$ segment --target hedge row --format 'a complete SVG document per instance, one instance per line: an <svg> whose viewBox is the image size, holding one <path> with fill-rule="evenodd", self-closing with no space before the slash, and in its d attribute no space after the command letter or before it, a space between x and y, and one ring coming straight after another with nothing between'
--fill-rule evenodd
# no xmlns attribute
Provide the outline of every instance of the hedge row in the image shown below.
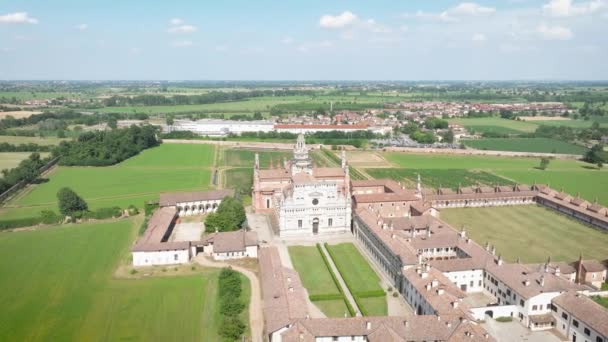
<svg viewBox="0 0 608 342"><path fill-rule="evenodd" d="M341 293L337 294L323 294L309 295L309 299L312 301L317 301L332 300L343 299L344 297L345 296Z"/></svg>
<svg viewBox="0 0 608 342"><path fill-rule="evenodd" d="M379 297L383 297L386 296L386 292L383 290L374 290L372 291L367 291L357 292L356 295L357 296L361 298Z"/></svg>
<svg viewBox="0 0 608 342"><path fill-rule="evenodd" d="M356 313L354 309L346 297L343 291L342 287L341 287L336 275L335 275L325 254L322 249L321 245L317 242L316 246L322 258L324 263L330 274L334 282L340 293L341 298L343 299L348 311L352 317L356 317Z"/></svg>
<svg viewBox="0 0 608 342"><path fill-rule="evenodd" d="M367 310L362 304L359 299L361 297L354 295L353 296L354 300L358 307L362 316L368 316L368 312Z"/></svg>
<svg viewBox="0 0 608 342"><path fill-rule="evenodd" d="M64 217L52 211L44 210L39 216L0 221L0 230L4 230L16 228L28 227L43 224L57 224L63 221ZM94 211L78 212L74 213L72 217L78 219L105 219L118 217L122 215L122 209L118 207L114 207L110 208L100 208Z"/></svg>

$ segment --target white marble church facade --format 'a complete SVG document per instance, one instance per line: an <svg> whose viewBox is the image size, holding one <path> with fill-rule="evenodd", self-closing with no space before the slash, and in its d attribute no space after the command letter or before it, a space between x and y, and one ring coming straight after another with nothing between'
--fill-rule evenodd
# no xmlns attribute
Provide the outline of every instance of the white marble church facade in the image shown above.
<svg viewBox="0 0 608 342"><path fill-rule="evenodd" d="M350 182L349 169L343 153L341 166L333 168L315 168L308 154L308 149L304 142L304 137L300 134L294 149L294 157L292 161L284 163L283 167L263 170L259 168L259 160L257 156L254 168L253 206L256 212L268 212L274 214L279 230L279 235L283 237L299 237L350 232L352 209L352 201L349 186Z"/></svg>

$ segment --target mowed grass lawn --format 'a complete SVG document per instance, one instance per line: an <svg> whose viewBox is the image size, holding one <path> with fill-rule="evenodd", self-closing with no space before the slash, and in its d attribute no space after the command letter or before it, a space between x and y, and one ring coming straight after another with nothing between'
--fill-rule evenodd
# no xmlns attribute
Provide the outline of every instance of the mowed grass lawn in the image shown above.
<svg viewBox="0 0 608 342"><path fill-rule="evenodd" d="M309 295L336 294L340 293L316 246L289 246L288 249L292 262L302 281L303 285L307 288Z"/></svg>
<svg viewBox="0 0 608 342"><path fill-rule="evenodd" d="M91 209L116 206L125 208L131 204L141 208L144 201L158 199L159 192L202 190L209 188L215 146L207 145L164 144L158 147L148 150L115 166L105 167L59 167L50 174L48 182L34 186L31 191L9 203L0 213L3 217L10 218L36 216L42 210L57 210L56 192L63 187L70 187L87 201Z"/></svg>
<svg viewBox="0 0 608 342"><path fill-rule="evenodd" d="M533 263L546 261L550 255L553 260L562 261L575 261L581 252L585 258L603 260L608 258L608 233L589 227L558 213L536 205L516 206L485 208L442 209L441 218L454 227L465 227L468 235L479 244L483 245L486 241L496 246L497 251L507 260L513 262L520 256L522 262Z"/></svg>
<svg viewBox="0 0 608 342"><path fill-rule="evenodd" d="M599 170L590 164L574 160L551 160L547 170L543 171L538 169L540 158L521 158L490 156L483 156L441 155L394 153L384 153L383 156L397 168L410 169L409 173L416 173L417 169L436 170L462 169L467 170L485 171L518 183L532 184L537 183L547 184L558 190L562 189L574 195L580 192L580 196L590 201L597 199L603 205L608 206L608 167ZM435 177L434 183L441 182L446 185L457 179L448 174L443 177ZM425 183L424 176L421 181Z"/></svg>
<svg viewBox="0 0 608 342"><path fill-rule="evenodd" d="M132 219L109 223L86 224L49 228L41 230L0 234L0 323L0 341L61 341L74 340L105 341L128 340L136 341L197 340L218 340L217 329L219 314L216 306L218 270L214 270L198 275L136 280L112 280L112 272L126 252L137 228Z"/></svg>
<svg viewBox="0 0 608 342"><path fill-rule="evenodd" d="M0 170L11 169L17 166L23 160L28 158L32 152L0 152ZM40 153L41 157L45 157L49 155L49 153ZM3 176L0 174L0 178Z"/></svg>
<svg viewBox="0 0 608 342"><path fill-rule="evenodd" d="M380 279L362 255L352 243L342 243L334 245L326 245L327 248L337 268L353 296L357 297L362 310L365 310L366 314L372 316L387 315L388 310L385 296L365 298L365 292L378 291L384 291L380 285Z"/></svg>
<svg viewBox="0 0 608 342"><path fill-rule="evenodd" d="M484 139L466 140L462 141L466 146L482 150L508 151L523 152L553 153L568 154L575 154L582 155L588 150L585 147L554 139L544 138L482 138Z"/></svg>

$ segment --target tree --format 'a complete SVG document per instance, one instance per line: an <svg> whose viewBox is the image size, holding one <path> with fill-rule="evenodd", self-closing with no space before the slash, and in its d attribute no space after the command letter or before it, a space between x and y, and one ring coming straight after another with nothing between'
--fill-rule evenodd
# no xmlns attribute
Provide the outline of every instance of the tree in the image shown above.
<svg viewBox="0 0 608 342"><path fill-rule="evenodd" d="M113 117L112 117L108 119L107 125L112 129L116 129L117 127L117 119Z"/></svg>
<svg viewBox="0 0 608 342"><path fill-rule="evenodd" d="M59 209L60 213L67 216L79 211L85 211L89 208L86 202L70 188L65 187L58 190L57 196L59 204Z"/></svg>
<svg viewBox="0 0 608 342"><path fill-rule="evenodd" d="M454 141L454 134L452 129L449 129L449 130L441 134L442 138L442 142L449 143L453 143Z"/></svg>
<svg viewBox="0 0 608 342"><path fill-rule="evenodd" d="M255 113L254 111L253 119L256 120L262 120L263 118L262 114L260 113L262 112L257 111Z"/></svg>
<svg viewBox="0 0 608 342"><path fill-rule="evenodd" d="M546 170L550 162L550 159L545 157L544 157L540 159L540 164L539 168L542 170Z"/></svg>
<svg viewBox="0 0 608 342"><path fill-rule="evenodd" d="M585 161L594 164L596 164L600 162L602 163L606 162L606 154L603 150L603 146L600 144L596 144L586 153L583 159Z"/></svg>
<svg viewBox="0 0 608 342"><path fill-rule="evenodd" d="M604 164L600 161L596 163L598 164L597 165L598 169L602 169L603 165Z"/></svg>
<svg viewBox="0 0 608 342"><path fill-rule="evenodd" d="M227 231L232 231L240 229L246 218L245 210L241 201L233 197L226 196L221 202L215 213L209 214L205 220L205 228L206 232L213 232L217 230L222 232Z"/></svg>
<svg viewBox="0 0 608 342"><path fill-rule="evenodd" d="M174 117L171 115L166 115L166 124L169 125L173 125L174 123Z"/></svg>

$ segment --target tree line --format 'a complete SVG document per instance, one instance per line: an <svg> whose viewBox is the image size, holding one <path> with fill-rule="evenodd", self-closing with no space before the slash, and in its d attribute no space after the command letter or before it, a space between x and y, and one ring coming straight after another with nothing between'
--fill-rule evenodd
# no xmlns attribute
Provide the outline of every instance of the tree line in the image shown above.
<svg viewBox="0 0 608 342"><path fill-rule="evenodd" d="M52 157L42 158L39 153L32 153L28 158L20 162L18 166L12 169L5 169L1 171L3 177L0 180L0 193L4 192L13 186L23 181L27 182L31 182L38 178L40 169L52 160Z"/></svg>

